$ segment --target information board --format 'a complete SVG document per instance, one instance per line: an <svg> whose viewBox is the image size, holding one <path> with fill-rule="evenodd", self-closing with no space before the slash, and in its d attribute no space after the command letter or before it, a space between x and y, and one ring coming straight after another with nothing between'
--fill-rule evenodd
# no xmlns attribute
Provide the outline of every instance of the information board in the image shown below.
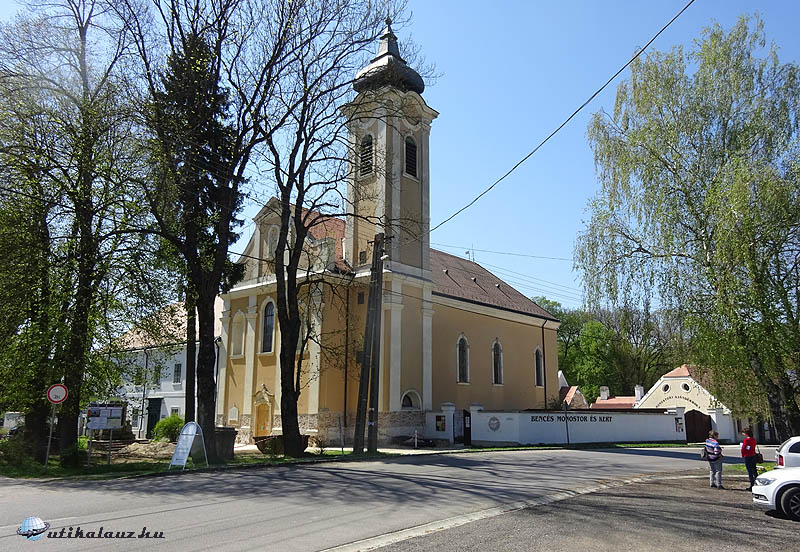
<svg viewBox="0 0 800 552"><path fill-rule="evenodd" d="M114 406L100 405L90 406L87 411L87 428L94 430L101 430L118 429L122 427L123 406Z"/></svg>
<svg viewBox="0 0 800 552"><path fill-rule="evenodd" d="M195 422L188 422L182 429L177 441L175 450L172 457L168 470L173 466L181 466L184 470L190 454L197 455L201 449L208 467L208 462L201 427Z"/></svg>

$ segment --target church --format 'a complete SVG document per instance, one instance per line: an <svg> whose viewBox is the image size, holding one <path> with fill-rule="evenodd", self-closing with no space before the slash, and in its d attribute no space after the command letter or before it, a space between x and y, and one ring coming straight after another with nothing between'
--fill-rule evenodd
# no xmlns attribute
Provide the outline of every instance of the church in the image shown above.
<svg viewBox="0 0 800 552"><path fill-rule="evenodd" d="M306 245L312 253L304 267L329 283L309 295L303 306L313 336L303 354L299 411L301 432L314 435L327 442L338 443L341 430L346 442L352 442L360 374L359 353L364 334L373 238L380 231L390 238L385 249L382 280L378 418L379 442L386 443L399 436L426 435L426 417L448 410L456 439L464 431L463 411L480 406L488 410L542 409L559 399L557 331L559 320L476 262L429 248L430 132L438 113L423 100L424 80L402 58L388 18L375 58L354 79L355 99L345 107L353 168L347 187L349 217L329 219L313 228ZM239 442L252 442L253 437L281 433L279 333L275 306L275 277L267 261L274 250L280 222L277 199L271 199L254 218L254 232L239 262L245 264L245 278L222 297L224 301L218 373L217 424L237 428Z"/></svg>

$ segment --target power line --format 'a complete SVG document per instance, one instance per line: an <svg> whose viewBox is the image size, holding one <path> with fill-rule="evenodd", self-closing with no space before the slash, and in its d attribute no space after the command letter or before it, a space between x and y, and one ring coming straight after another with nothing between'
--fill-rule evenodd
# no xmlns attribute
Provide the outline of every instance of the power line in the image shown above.
<svg viewBox="0 0 800 552"><path fill-rule="evenodd" d="M468 250L476 252L522 257L538 259L569 261L573 261L573 258L557 257L545 256L502 251L479 249L468 246L457 246L431 242L431 245L465 251Z"/></svg>
<svg viewBox="0 0 800 552"><path fill-rule="evenodd" d="M598 95L621 73L634 61L685 11L693 4L695 0L691 0L665 25L627 62L615 73L565 120L532 150L503 175L499 178L467 204L428 231L428 235L442 226L473 205L532 156L546 143L554 136L582 110L587 105Z"/></svg>

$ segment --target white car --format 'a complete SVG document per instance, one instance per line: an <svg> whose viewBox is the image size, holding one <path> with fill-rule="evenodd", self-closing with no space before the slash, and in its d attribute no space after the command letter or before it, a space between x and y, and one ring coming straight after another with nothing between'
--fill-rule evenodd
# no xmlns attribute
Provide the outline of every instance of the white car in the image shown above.
<svg viewBox="0 0 800 552"><path fill-rule="evenodd" d="M776 450L775 456L776 462L775 468L794 467L800 466L800 436L794 436L783 442Z"/></svg>
<svg viewBox="0 0 800 552"><path fill-rule="evenodd" d="M779 470L772 470L761 475L757 478L752 489L754 503L765 508L777 510L793 520L800 521L800 467L790 467Z"/></svg>

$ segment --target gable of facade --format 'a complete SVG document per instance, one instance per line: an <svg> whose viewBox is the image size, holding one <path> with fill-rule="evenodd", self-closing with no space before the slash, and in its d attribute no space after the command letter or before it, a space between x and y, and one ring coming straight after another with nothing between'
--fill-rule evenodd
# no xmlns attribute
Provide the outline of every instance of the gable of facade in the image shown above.
<svg viewBox="0 0 800 552"><path fill-rule="evenodd" d="M697 410L705 413L710 410L722 407L724 414L730 414L730 410L721 403L704 387L693 376L693 371L691 367L683 365L662 376L641 399L635 408L668 408L677 406L685 408L686 411Z"/></svg>

